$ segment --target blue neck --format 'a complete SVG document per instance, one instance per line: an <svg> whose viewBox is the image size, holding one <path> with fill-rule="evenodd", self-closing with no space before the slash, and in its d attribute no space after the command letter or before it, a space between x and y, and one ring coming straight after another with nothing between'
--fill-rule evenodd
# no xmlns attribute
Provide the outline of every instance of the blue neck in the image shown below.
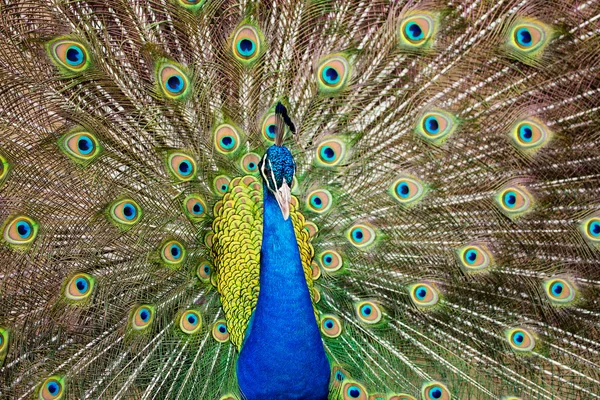
<svg viewBox="0 0 600 400"><path fill-rule="evenodd" d="M325 353L319 328L315 318L311 295L307 285L291 218L285 220L274 196L264 187L264 203L263 236L260 261L260 290L257 304L237 362L237 373L238 383L244 397L249 400L270 399L309 399L320 400L327 399L330 370L329 363Z"/></svg>

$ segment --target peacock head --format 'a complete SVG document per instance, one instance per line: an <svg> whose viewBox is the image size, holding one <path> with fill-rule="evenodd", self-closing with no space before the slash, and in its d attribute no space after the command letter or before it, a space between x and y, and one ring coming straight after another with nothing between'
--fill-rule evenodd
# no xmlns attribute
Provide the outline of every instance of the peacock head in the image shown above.
<svg viewBox="0 0 600 400"><path fill-rule="evenodd" d="M284 219L287 220L289 216L291 197L291 191L290 186L292 183L296 167L292 154L286 146L275 144L268 148L262 159L259 163L259 167L262 178L267 188L275 197L282 212Z"/></svg>

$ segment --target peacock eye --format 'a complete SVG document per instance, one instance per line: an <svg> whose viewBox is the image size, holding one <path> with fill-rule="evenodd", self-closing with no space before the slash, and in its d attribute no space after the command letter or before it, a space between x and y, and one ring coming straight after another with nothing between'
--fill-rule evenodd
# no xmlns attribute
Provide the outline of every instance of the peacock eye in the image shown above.
<svg viewBox="0 0 600 400"><path fill-rule="evenodd" d="M556 279L551 279L544 282L545 293L550 300L557 305L565 305L572 302L575 299L576 293L575 287L568 281L564 279L558 278L554 278Z"/></svg>
<svg viewBox="0 0 600 400"><path fill-rule="evenodd" d="M435 30L435 21L433 15L423 14L416 15L413 15L403 21L401 25L401 45L411 48L421 48L430 45L430 40L432 37Z"/></svg>
<svg viewBox="0 0 600 400"><path fill-rule="evenodd" d="M230 154L235 152L239 147L241 142L239 133L234 126L228 124L224 124L216 128L214 135L214 143L216 150L222 154Z"/></svg>
<svg viewBox="0 0 600 400"><path fill-rule="evenodd" d="M61 139L60 148L63 149L67 156L76 162L86 165L98 156L101 150L99 143L95 137L95 136L88 132L75 132L66 135Z"/></svg>
<svg viewBox="0 0 600 400"><path fill-rule="evenodd" d="M184 209L185 213L189 219L195 222L202 220L206 215L206 205L203 199L199 195L195 194L192 194L187 196L184 200Z"/></svg>
<svg viewBox="0 0 600 400"><path fill-rule="evenodd" d="M532 201L531 197L525 189L515 186L509 186L499 192L496 198L498 203L503 211L509 216L511 217L520 215L530 210L532 205Z"/></svg>
<svg viewBox="0 0 600 400"><path fill-rule="evenodd" d="M328 190L322 189L321 189L310 192L307 198L307 207L309 210L319 214L323 213L327 211L331 208L332 202L332 198L331 194Z"/></svg>
<svg viewBox="0 0 600 400"><path fill-rule="evenodd" d="M348 80L349 73L350 71L349 64L345 57L340 55L335 55L327 58L321 62L317 70L317 78L319 85L320 92L335 92L344 87Z"/></svg>
<svg viewBox="0 0 600 400"><path fill-rule="evenodd" d="M58 65L60 67L67 71L74 72L81 72L88 68L90 64L89 61L89 57L86 48L79 42L71 40L56 40L58 41L51 42L49 46L49 51L52 58Z"/></svg>
<svg viewBox="0 0 600 400"><path fill-rule="evenodd" d="M424 139L434 144L442 144L455 130L457 125L453 116L447 112L441 111L433 111L424 114L421 118L416 130L419 135Z"/></svg>
<svg viewBox="0 0 600 400"><path fill-rule="evenodd" d="M421 391L422 392L422 396L424 400L450 400L450 393L446 387L446 386L438 382L429 382L424 384Z"/></svg>
<svg viewBox="0 0 600 400"><path fill-rule="evenodd" d="M529 352L535 348L535 340L532 334L526 330L522 328L515 328L515 329L506 330L505 334L509 343L513 350L520 352Z"/></svg>
<svg viewBox="0 0 600 400"><path fill-rule="evenodd" d="M179 0L179 3L185 8L191 11L195 12L200 10L206 1L207 0Z"/></svg>
<svg viewBox="0 0 600 400"><path fill-rule="evenodd" d="M471 245L463 248L458 251L459 258L463 266L466 270L471 271L476 271L484 269L490 266L492 259L490 253L484 247L477 245Z"/></svg>
<svg viewBox="0 0 600 400"><path fill-rule="evenodd" d="M367 400L367 392L363 386L358 383L353 381L348 382L344 383L342 391L343 395L343 400Z"/></svg>
<svg viewBox="0 0 600 400"><path fill-rule="evenodd" d="M181 264L184 260L186 255L186 251L184 247L179 241L171 240L163 245L161 249L161 255L162 259L166 264L171 265L177 265Z"/></svg>
<svg viewBox="0 0 600 400"><path fill-rule="evenodd" d="M316 158L318 165L325 167L333 167L339 165L343 159L345 155L346 146L341 140L337 139L330 139L321 143L317 148L317 158Z"/></svg>
<svg viewBox="0 0 600 400"><path fill-rule="evenodd" d="M342 331L342 327L339 319L332 315L327 315L322 317L321 322L321 330L323 334L327 337L331 338L335 338L339 336Z"/></svg>
<svg viewBox="0 0 600 400"><path fill-rule="evenodd" d="M255 61L258 57L261 51L261 36L258 30L253 25L246 24L239 27L234 35L233 43L233 47L232 49L235 57L243 63L248 65Z"/></svg>
<svg viewBox="0 0 600 400"><path fill-rule="evenodd" d="M594 243L600 242L600 217L596 216L592 216L583 222L581 226L581 229L587 239Z"/></svg>
<svg viewBox="0 0 600 400"><path fill-rule="evenodd" d="M32 219L26 216L18 216L11 220L5 225L4 232L4 240L10 244L17 245L26 245L32 243L37 235L38 229L38 224Z"/></svg>
<svg viewBox="0 0 600 400"><path fill-rule="evenodd" d="M205 283L207 283L210 281L212 268L211 264L209 262L204 260L199 263L197 270L197 275L200 280Z"/></svg>
<svg viewBox="0 0 600 400"><path fill-rule="evenodd" d="M180 328L182 332L189 335L197 333L201 330L202 326L200 313L195 310L187 310L181 315L179 323Z"/></svg>
<svg viewBox="0 0 600 400"><path fill-rule="evenodd" d="M89 275L84 273L80 273L73 276L68 282L65 289L65 294L68 299L76 301L80 301L86 299L91 295L94 285L94 279Z"/></svg>
<svg viewBox="0 0 600 400"><path fill-rule="evenodd" d="M39 394L40 399L45 400L55 400L62 399L64 392L63 381L61 377L53 376L48 378L42 383L41 388Z"/></svg>
<svg viewBox="0 0 600 400"><path fill-rule="evenodd" d="M110 216L113 220L115 222L122 225L129 226L136 224L140 219L142 214L141 209L138 204L134 201L130 199L126 199L115 202L110 208Z"/></svg>
<svg viewBox="0 0 600 400"><path fill-rule="evenodd" d="M183 153L176 152L172 153L168 156L168 166L171 173L177 180L182 181L188 181L194 178L196 173L196 162L189 156Z"/></svg>
<svg viewBox="0 0 600 400"><path fill-rule="evenodd" d="M173 64L164 64L159 67L158 71L159 83L164 95L172 99L183 99L189 92L189 80L185 73L177 66Z"/></svg>
<svg viewBox="0 0 600 400"><path fill-rule="evenodd" d="M404 206L414 205L422 199L425 191L421 182L417 179L406 176L402 176L397 180L393 184L390 191L394 199Z"/></svg>
<svg viewBox="0 0 600 400"><path fill-rule="evenodd" d="M225 176L219 176L214 179L213 183L215 192L219 195L223 195L229 190L230 178L229 178Z"/></svg>
<svg viewBox="0 0 600 400"><path fill-rule="evenodd" d="M418 283L420 284L415 284L410 287L409 290L411 298L415 304L419 307L431 307L438 303L439 299L439 295L437 291L433 286L426 283Z"/></svg>
<svg viewBox="0 0 600 400"><path fill-rule="evenodd" d="M371 245L375 240L376 236L375 231L371 227L364 224L356 224L350 228L347 232L347 237L351 244L358 248L365 248Z"/></svg>
<svg viewBox="0 0 600 400"><path fill-rule="evenodd" d="M257 154L253 153L247 153L242 159L240 163L242 168L246 173L251 174L256 173L258 170L258 166L260 161L260 157Z"/></svg>
<svg viewBox="0 0 600 400"><path fill-rule="evenodd" d="M321 266L324 270L329 272L333 272L337 271L343 267L343 261L341 256L338 252L331 250L327 250L320 254L319 258Z"/></svg>
<svg viewBox="0 0 600 400"><path fill-rule="evenodd" d="M519 49L523 51L533 51L546 43L547 39L546 33L543 27L532 23L523 23L515 26L512 30L512 43Z"/></svg>
<svg viewBox="0 0 600 400"><path fill-rule="evenodd" d="M154 307L149 305L143 305L138 307L134 310L131 322L132 328L136 330L142 330L146 328L150 325L153 320L154 316Z"/></svg>
<svg viewBox="0 0 600 400"><path fill-rule="evenodd" d="M364 301L357 304L355 309L358 317L361 321L367 324L376 324L381 321L383 315L379 306L375 303L371 301Z"/></svg>
<svg viewBox="0 0 600 400"><path fill-rule="evenodd" d="M537 120L529 119L530 120L525 120L518 123L512 129L511 134L513 141L517 148L523 151L530 152L535 152L545 145L550 140L550 131L546 126Z"/></svg>
<svg viewBox="0 0 600 400"><path fill-rule="evenodd" d="M212 330L212 332L213 338L219 342L227 342L229 339L229 334L227 326L225 321L223 320L219 320L213 325Z"/></svg>

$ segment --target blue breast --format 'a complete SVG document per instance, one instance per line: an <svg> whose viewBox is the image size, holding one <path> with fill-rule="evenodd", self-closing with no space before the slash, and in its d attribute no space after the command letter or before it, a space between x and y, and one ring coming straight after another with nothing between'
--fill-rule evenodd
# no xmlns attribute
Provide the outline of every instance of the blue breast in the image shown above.
<svg viewBox="0 0 600 400"><path fill-rule="evenodd" d="M260 291L258 301L237 362L237 373L238 383L243 396L249 400L276 399L301 399L308 400L327 399L330 374L330 366L323 345L319 328L315 318L311 298L305 278L291 218L285 221L274 196L264 187L264 217L263 238L260 262Z"/></svg>

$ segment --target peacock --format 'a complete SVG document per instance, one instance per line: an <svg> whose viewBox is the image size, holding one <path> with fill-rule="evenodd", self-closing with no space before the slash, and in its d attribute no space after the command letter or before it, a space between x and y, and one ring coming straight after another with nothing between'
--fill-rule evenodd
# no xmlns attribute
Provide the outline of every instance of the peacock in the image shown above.
<svg viewBox="0 0 600 400"><path fill-rule="evenodd" d="M587 400L600 399L600 0L3 0L0 15L0 399L399 400Z"/></svg>

